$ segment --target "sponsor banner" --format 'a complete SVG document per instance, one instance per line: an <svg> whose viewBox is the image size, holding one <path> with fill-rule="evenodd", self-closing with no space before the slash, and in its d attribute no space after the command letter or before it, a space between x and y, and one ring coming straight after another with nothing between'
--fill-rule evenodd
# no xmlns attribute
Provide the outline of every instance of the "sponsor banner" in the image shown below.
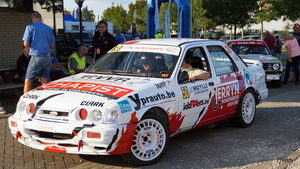
<svg viewBox="0 0 300 169"><path fill-rule="evenodd" d="M174 55L179 55L180 49L179 47L162 46L146 45L126 45L122 46L118 46L113 49L110 51L108 52L125 52L123 51L132 52L138 51L141 52L149 52L162 53Z"/></svg>
<svg viewBox="0 0 300 169"><path fill-rule="evenodd" d="M231 41L233 42L228 42L228 44L229 46L234 45L264 45L265 47L265 43L264 42L256 41Z"/></svg>
<svg viewBox="0 0 300 169"><path fill-rule="evenodd" d="M58 89L56 90L66 89L61 91L71 91L84 93L91 94L99 93L105 95L116 97L118 98L123 96L127 94L132 92L133 90L117 86L107 85L94 83L74 82L51 82L53 83L48 83L37 88L35 89L42 90L53 90ZM85 92L80 92L82 91L87 91ZM101 96L103 95L98 95Z"/></svg>

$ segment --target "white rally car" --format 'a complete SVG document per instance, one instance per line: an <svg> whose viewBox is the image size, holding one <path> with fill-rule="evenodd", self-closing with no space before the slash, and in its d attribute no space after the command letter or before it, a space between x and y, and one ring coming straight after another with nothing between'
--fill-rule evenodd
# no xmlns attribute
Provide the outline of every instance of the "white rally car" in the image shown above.
<svg viewBox="0 0 300 169"><path fill-rule="evenodd" d="M139 165L147 165L155 163L162 158L166 151L170 137L182 132L227 119L235 126L242 127L247 127L251 125L256 113L256 105L268 96L265 79L265 72L260 62L254 60L249 66L224 43L220 41L193 39L148 39L126 42L118 45L88 68L85 72L71 76L40 86L21 96L14 114L8 119L11 132L14 138L26 146L41 150L66 153L93 155L111 155L120 154L126 161ZM181 67L185 54L190 50L193 54L193 58L189 60L193 67L205 70L212 75L208 80L198 80L194 82L187 82L188 76L187 71L181 71ZM150 58L156 68L151 71L143 71L145 55Z"/></svg>

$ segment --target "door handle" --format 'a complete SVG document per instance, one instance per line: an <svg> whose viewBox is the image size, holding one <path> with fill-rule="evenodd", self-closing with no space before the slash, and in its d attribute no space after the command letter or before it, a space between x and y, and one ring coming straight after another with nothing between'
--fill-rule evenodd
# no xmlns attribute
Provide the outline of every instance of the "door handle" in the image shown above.
<svg viewBox="0 0 300 169"><path fill-rule="evenodd" d="M209 82L209 84L208 82L209 86L214 86L214 82Z"/></svg>

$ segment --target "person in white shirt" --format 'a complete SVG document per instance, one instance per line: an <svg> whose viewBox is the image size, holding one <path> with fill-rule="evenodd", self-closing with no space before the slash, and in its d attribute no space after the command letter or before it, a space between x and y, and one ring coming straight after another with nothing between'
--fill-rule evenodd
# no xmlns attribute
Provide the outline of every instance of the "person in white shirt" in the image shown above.
<svg viewBox="0 0 300 169"><path fill-rule="evenodd" d="M193 57L193 53L190 51L189 50L186 54L185 58L182 64L181 69L183 71L187 71L189 75L189 82L195 82L197 80L205 80L209 78L210 78L210 74L207 71L196 68L193 68L191 64L192 62Z"/></svg>

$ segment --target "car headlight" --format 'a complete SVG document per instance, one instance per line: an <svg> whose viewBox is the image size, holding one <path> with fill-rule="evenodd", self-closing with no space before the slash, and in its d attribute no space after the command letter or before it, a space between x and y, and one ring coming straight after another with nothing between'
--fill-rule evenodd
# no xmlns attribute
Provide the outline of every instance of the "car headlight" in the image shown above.
<svg viewBox="0 0 300 169"><path fill-rule="evenodd" d="M272 65L273 70L279 70L280 68L280 64L278 63L276 63Z"/></svg>
<svg viewBox="0 0 300 169"><path fill-rule="evenodd" d="M101 121L102 119L102 112L100 110L96 109L92 111L92 115L94 120L97 121Z"/></svg>
<svg viewBox="0 0 300 169"><path fill-rule="evenodd" d="M119 114L118 110L113 109L111 110L107 110L106 115L104 122L107 123L112 123L117 122L118 118L119 118Z"/></svg>
<svg viewBox="0 0 300 169"><path fill-rule="evenodd" d="M19 104L18 109L20 112L24 112L26 109L26 103L27 102L23 101Z"/></svg>

